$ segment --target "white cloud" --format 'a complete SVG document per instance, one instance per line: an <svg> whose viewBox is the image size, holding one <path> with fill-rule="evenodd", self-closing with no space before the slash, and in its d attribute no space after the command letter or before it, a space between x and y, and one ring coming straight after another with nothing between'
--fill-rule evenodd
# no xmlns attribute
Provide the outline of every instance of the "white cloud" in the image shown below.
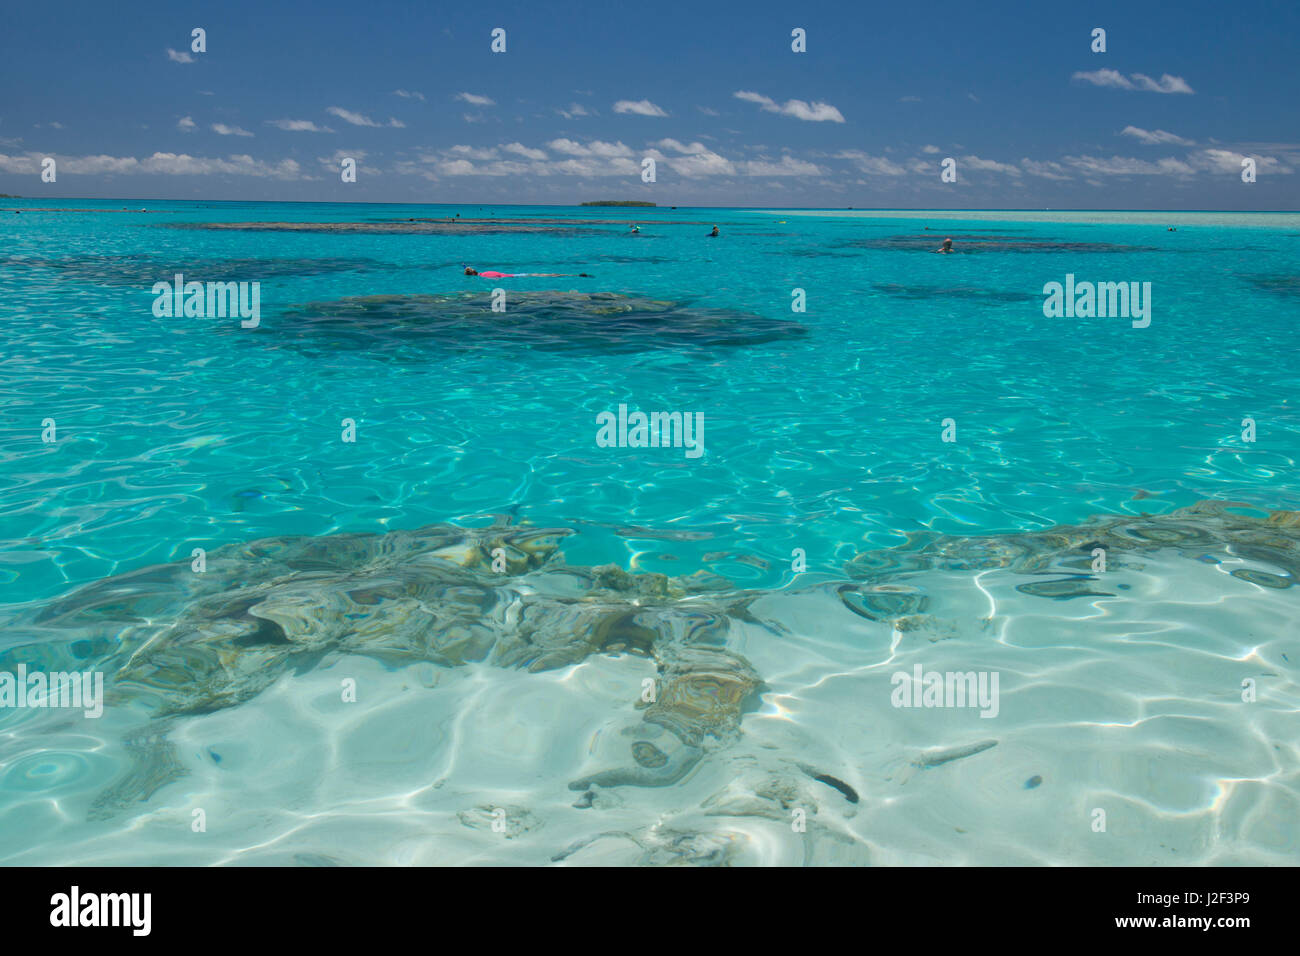
<svg viewBox="0 0 1300 956"><path fill-rule="evenodd" d="M474 175L499 177L504 176L520 176L528 174L533 169L528 164L511 160L499 160L482 165L476 165L466 160L452 160L437 164L437 171L443 175Z"/></svg>
<svg viewBox="0 0 1300 956"><path fill-rule="evenodd" d="M822 174L823 170L815 164L785 155L778 164L767 161L748 161L740 163L740 169L748 176L805 176Z"/></svg>
<svg viewBox="0 0 1300 956"><path fill-rule="evenodd" d="M1163 74L1158 82L1143 74L1136 73L1131 75L1131 79L1137 84L1138 88L1144 91L1168 94L1172 93L1183 94L1193 94L1194 92L1182 77L1175 77L1168 74Z"/></svg>
<svg viewBox="0 0 1300 956"><path fill-rule="evenodd" d="M481 107L491 106L495 105L495 101L484 95L473 94L466 92L462 92L455 95L454 98L465 102L471 105Z"/></svg>
<svg viewBox="0 0 1300 956"><path fill-rule="evenodd" d="M247 155L233 155L226 158L210 158L171 153L157 152L143 159L102 155L57 158L59 170L79 175L132 175L141 174L164 175L240 175L287 180L303 179L301 168L295 160L287 159L274 163L257 160ZM22 157L0 155L0 170L11 172L39 171L43 154L30 153Z"/></svg>
<svg viewBox="0 0 1300 956"><path fill-rule="evenodd" d="M516 177L526 175L541 177L556 175L566 175L578 177L621 176L634 175L640 168L633 160L625 158L608 159L590 156L582 158L571 158L552 163L548 162L499 159L477 162L467 158L425 158L425 166L401 162L397 167L397 172L420 175L429 179L454 176Z"/></svg>
<svg viewBox="0 0 1300 956"><path fill-rule="evenodd" d="M1021 169L1016 166L982 158L972 155L960 158L960 165L965 168L981 171L999 172L1008 175L1017 177L1021 175Z"/></svg>
<svg viewBox="0 0 1300 956"><path fill-rule="evenodd" d="M561 158L550 159L545 150L514 142L488 147L457 145L435 154L421 156L418 162L398 162L394 168L399 174L420 176L435 181L444 177L500 177L513 176L590 178L639 175L641 156L650 156L683 178L696 179L712 176L793 177L824 175L826 171L815 164L785 154L776 160L765 157L746 161L732 161L697 141L685 143L673 138L660 139L645 151L636 152L624 143L593 140L586 143L560 137L545 144Z"/></svg>
<svg viewBox="0 0 1300 956"><path fill-rule="evenodd" d="M179 130L187 132L192 131L196 128L196 122L189 116L183 116L177 123L177 127Z"/></svg>
<svg viewBox="0 0 1300 956"><path fill-rule="evenodd" d="M1126 127L1121 131L1121 135L1129 136L1146 145L1154 145L1169 144L1185 146L1194 145L1194 141L1186 139L1171 133L1161 130L1148 131L1131 125Z"/></svg>
<svg viewBox="0 0 1300 956"><path fill-rule="evenodd" d="M1189 176L1194 174L1194 168L1186 163L1171 157L1152 162L1140 159L1114 156L1110 158L1087 156L1066 156L1064 162L1089 175L1162 175Z"/></svg>
<svg viewBox="0 0 1300 956"><path fill-rule="evenodd" d="M1030 175L1051 180L1062 181L1071 179L1066 168L1059 163L1050 161L1034 161L1024 157L1020 164L1022 169Z"/></svg>
<svg viewBox="0 0 1300 956"><path fill-rule="evenodd" d="M629 157L633 156L633 151L621 142L611 143L596 140L589 142L585 145L566 138L560 138L547 143L548 147L554 151L577 157L586 157L591 156L608 158Z"/></svg>
<svg viewBox="0 0 1300 956"><path fill-rule="evenodd" d="M702 106L695 107L703 114L707 116L720 116L719 112L710 108Z"/></svg>
<svg viewBox="0 0 1300 956"><path fill-rule="evenodd" d="M211 129L218 134L223 136L230 135L246 137L251 137L255 134L236 126L227 126L226 124L216 123L211 125Z"/></svg>
<svg viewBox="0 0 1300 956"><path fill-rule="evenodd" d="M1276 157L1219 148L1207 148L1192 151L1183 159L1168 157L1157 160L1148 160L1132 157L1065 156L1060 163L1040 163L1026 159L1020 162L1026 173L1051 179L1066 179L1070 168L1080 172L1090 185L1101 185L1100 178L1111 176L1166 176L1188 179L1201 173L1234 176L1240 174L1242 160L1248 157L1255 159L1257 173L1290 175L1296 171Z"/></svg>
<svg viewBox="0 0 1300 956"><path fill-rule="evenodd" d="M335 106L332 106L326 109L327 114L333 115L352 125L368 127L378 127L382 124L376 122L367 116Z"/></svg>
<svg viewBox="0 0 1300 956"><path fill-rule="evenodd" d="M687 178L696 178L715 175L733 175L738 171L732 162L712 151L706 150L700 153L666 158L667 165L676 173Z"/></svg>
<svg viewBox="0 0 1300 956"><path fill-rule="evenodd" d="M316 125L313 121L307 120L279 119L266 121L266 125L271 125L285 131L297 131L329 133L334 131L330 128Z"/></svg>
<svg viewBox="0 0 1300 956"><path fill-rule="evenodd" d="M445 175L475 175L476 169L471 161L467 160L454 160L441 163L438 168L441 173Z"/></svg>
<svg viewBox="0 0 1300 956"><path fill-rule="evenodd" d="M706 147L702 143L696 142L689 145L686 145L675 139L671 138L664 138L652 144L658 147L665 149L670 149L678 153L687 154L697 153L706 151Z"/></svg>
<svg viewBox="0 0 1300 956"><path fill-rule="evenodd" d="M1112 69L1101 69L1091 72L1074 72L1072 79L1089 83L1096 86L1167 94L1190 94L1195 93L1183 78L1164 73L1158 82L1143 74L1135 73L1126 78L1122 73Z"/></svg>
<svg viewBox="0 0 1300 956"><path fill-rule="evenodd" d="M561 138L552 141L547 144L550 149L569 155L586 155L585 147L575 141L565 138Z"/></svg>
<svg viewBox="0 0 1300 956"><path fill-rule="evenodd" d="M1300 143L1255 142L1250 143L1241 143L1237 144L1238 148L1254 151L1260 151L1265 150L1286 153L1295 153L1300 152Z"/></svg>
<svg viewBox="0 0 1300 956"><path fill-rule="evenodd" d="M838 109L829 104L821 102L808 103L802 100L792 99L783 104L779 104L774 100L759 93L748 91L738 91L733 94L735 98L758 104L764 111L776 113L807 121L829 121L844 124L844 118Z"/></svg>
<svg viewBox="0 0 1300 956"><path fill-rule="evenodd" d="M885 158L873 156L857 150L846 150L835 154L835 158L845 159L850 161L861 172L873 175L900 176L906 174L907 170Z"/></svg>
<svg viewBox="0 0 1300 956"><path fill-rule="evenodd" d="M300 164L289 158L273 164L254 159L247 154L233 155L225 159L191 157L185 154L156 153L141 163L143 172L173 175L186 175L219 173L291 180L301 178Z"/></svg>
<svg viewBox="0 0 1300 956"><path fill-rule="evenodd" d="M531 160L540 161L545 160L547 156L546 152L540 149L529 148L518 142L514 142L500 147L503 151L515 154Z"/></svg>
<svg viewBox="0 0 1300 956"><path fill-rule="evenodd" d="M456 154L458 157L462 157L470 159L487 160L498 158L497 150L492 148L479 148L466 145L457 145L450 148L448 152Z"/></svg>
<svg viewBox="0 0 1300 956"><path fill-rule="evenodd" d="M621 142L612 143L596 140L588 142L587 147L593 156L609 158L626 157L633 155L633 151Z"/></svg>
<svg viewBox="0 0 1300 956"><path fill-rule="evenodd" d="M653 117L667 117L668 115L663 109L647 99L636 101L620 100L613 104L614 113L630 114Z"/></svg>
<svg viewBox="0 0 1300 956"><path fill-rule="evenodd" d="M139 172L140 161L132 157L111 157L106 155L79 157L68 157L55 155L60 172L76 172L82 174L114 174ZM0 155L0 171L23 174L40 172L43 158L49 154L39 153L28 153L20 156Z"/></svg>
<svg viewBox="0 0 1300 956"><path fill-rule="evenodd" d="M926 145L922 147L922 152L928 154L936 154L940 152L939 146L931 145Z"/></svg>
<svg viewBox="0 0 1300 956"><path fill-rule="evenodd" d="M193 57L190 53L180 52L167 47L167 55L170 61L178 63L191 63L195 62Z"/></svg>
<svg viewBox="0 0 1300 956"><path fill-rule="evenodd" d="M317 162L328 168L333 175L337 175L343 159L348 158L353 159L356 163L361 164L368 154L365 150L356 149L338 148L331 156L317 157ZM368 169L367 176L371 175L375 172Z"/></svg>
<svg viewBox="0 0 1300 956"><path fill-rule="evenodd" d="M629 176L639 174L640 166L633 160L626 158L609 159L592 157L567 159L547 166L546 171L582 177L599 176Z"/></svg>
<svg viewBox="0 0 1300 956"><path fill-rule="evenodd" d="M1249 157L1255 160L1257 174L1290 174L1294 171L1274 157L1243 153L1231 150L1215 148L1208 148L1193 152L1188 158L1188 162L1199 170L1215 173L1240 174L1243 160Z"/></svg>
<svg viewBox="0 0 1300 956"><path fill-rule="evenodd" d="M572 119L584 117L591 115L587 109L580 104L575 102L570 104L567 110L562 109L556 111L562 116L567 119Z"/></svg>
<svg viewBox="0 0 1300 956"><path fill-rule="evenodd" d="M1100 69L1092 72L1079 71L1072 74L1072 80L1080 80L1097 86L1127 89L1134 89L1132 83L1116 70L1110 69Z"/></svg>
<svg viewBox="0 0 1300 956"><path fill-rule="evenodd" d="M425 101L425 95L417 91L409 91L402 89L397 90L394 90L392 95L395 95L403 98L416 99L422 102Z"/></svg>
<svg viewBox="0 0 1300 956"><path fill-rule="evenodd" d="M649 151L647 155L665 164L679 175L690 178L718 175L738 175L776 177L821 175L824 171L815 164L786 155L776 162L767 159L732 161L710 149L698 141L686 144L671 138L665 138L653 144L656 148ZM667 155L659 150L670 150L674 155Z"/></svg>
<svg viewBox="0 0 1300 956"><path fill-rule="evenodd" d="M662 139L656 145L673 151L676 155L668 156L656 149L650 150L647 155L659 162L665 163L672 170L683 177L694 178L715 175L735 175L738 169L728 160L709 149L699 142L684 144L675 139Z"/></svg>

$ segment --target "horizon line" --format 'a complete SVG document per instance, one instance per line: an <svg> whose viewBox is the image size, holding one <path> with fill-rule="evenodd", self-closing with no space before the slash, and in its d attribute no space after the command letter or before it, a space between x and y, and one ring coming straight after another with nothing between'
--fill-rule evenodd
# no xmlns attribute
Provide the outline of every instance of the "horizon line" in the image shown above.
<svg viewBox="0 0 1300 956"><path fill-rule="evenodd" d="M621 200L587 200L569 203L505 202L440 202L424 200L401 201L395 200L320 200L200 199L169 197L112 197L52 196L47 199L60 201L188 203L283 204L320 205L382 205L415 206L576 208L643 210L719 209L880 212L1121 212L1274 214L1300 213L1300 209L1266 209L1189 208L1075 207L929 207L899 206L895 207L849 206L686 205L584 206L587 202L625 202ZM5 200L45 201L38 197L24 196L6 196Z"/></svg>

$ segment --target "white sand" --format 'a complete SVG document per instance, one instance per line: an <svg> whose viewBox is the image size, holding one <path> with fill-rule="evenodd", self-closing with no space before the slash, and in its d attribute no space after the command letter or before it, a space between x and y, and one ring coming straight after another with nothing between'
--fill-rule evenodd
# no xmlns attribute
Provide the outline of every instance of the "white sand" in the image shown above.
<svg viewBox="0 0 1300 956"><path fill-rule="evenodd" d="M929 572L909 578L930 594L927 616L904 633L849 613L830 588L770 595L752 610L790 633L743 623L729 644L749 659L769 685L760 710L745 717L741 739L714 749L681 783L663 788L597 788L587 809L567 783L595 770L630 765L628 727L642 726L634 702L653 665L640 657L597 657L567 669L537 674L478 666L449 670L422 664L394 671L360 657L339 658L302 676L287 676L249 704L176 722L170 737L191 774L162 788L146 803L110 821L86 823L88 802L125 760L119 743L101 744L76 720L57 736L32 736L30 760L10 761L5 774L23 773L31 799L3 808L1 859L19 864L633 864L686 862L748 864L1295 864L1300 861L1300 645L1293 626L1300 588L1273 591L1229 576L1227 567L1161 554L1113 568L1092 585L1115 596L1051 600L1015 591L1016 585L1045 579L1006 572ZM1000 713L984 719L973 709L913 709L892 707L890 675L919 663L927 670L998 672ZM919 756L990 740L996 747L927 768L916 766ZM832 775L858 791L859 804L809 774ZM348 676L358 682L359 702L342 703L339 683ZM107 717L91 730L104 739L123 730ZM1258 681L1258 701L1241 702L1244 678ZM207 832L190 829L196 807L206 811ZM492 829L496 807L505 810L505 832ZM792 829L796 809L806 815L807 833ZM1092 829L1096 809L1106 812L1105 833Z"/></svg>

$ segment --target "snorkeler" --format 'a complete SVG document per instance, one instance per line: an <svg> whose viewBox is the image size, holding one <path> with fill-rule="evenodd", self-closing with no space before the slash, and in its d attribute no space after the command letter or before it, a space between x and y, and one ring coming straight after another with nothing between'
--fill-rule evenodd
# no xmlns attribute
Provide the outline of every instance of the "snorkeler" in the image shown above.
<svg viewBox="0 0 1300 956"><path fill-rule="evenodd" d="M478 271L469 266L465 266L464 275L495 279L504 278L527 277L593 277L586 273L574 274L540 273L531 273L511 274L498 271Z"/></svg>
<svg viewBox="0 0 1300 956"><path fill-rule="evenodd" d="M708 237L720 237L719 229L717 225L714 225L712 229L711 233L708 234Z"/></svg>
<svg viewBox="0 0 1300 956"><path fill-rule="evenodd" d="M946 254L952 252L953 239L949 238L945 238L940 248L934 251Z"/></svg>
<svg viewBox="0 0 1300 956"><path fill-rule="evenodd" d="M640 231L638 224L632 223L630 229L631 233L639 233Z"/></svg>

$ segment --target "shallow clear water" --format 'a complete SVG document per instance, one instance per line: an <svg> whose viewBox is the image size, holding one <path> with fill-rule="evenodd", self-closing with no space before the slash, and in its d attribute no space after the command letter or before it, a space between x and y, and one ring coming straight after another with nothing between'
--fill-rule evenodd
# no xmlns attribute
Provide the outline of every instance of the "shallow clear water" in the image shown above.
<svg viewBox="0 0 1300 956"><path fill-rule="evenodd" d="M391 661L329 645L236 705L170 718L163 732L175 754L155 789L104 817L87 811L133 761L127 739L157 712L137 699L111 705L97 722L57 711L0 710L0 858L25 862L516 862L1293 863L1300 859L1300 747L1295 526L1266 513L1300 509L1296 342L1300 216L1109 215L877 217L814 212L147 203L73 202L7 202L1 223L0 593L9 670L18 659L102 666L110 687L149 627L161 633L190 606L178 597L94 633L81 617L58 630L40 619L53 600L106 578L165 563L188 575L191 551L283 537L497 525L571 529L559 546L567 565L670 575L721 574L749 609L720 606L710 640L748 662L762 683L737 722L699 739L705 756L670 784L567 787L607 766L625 765L643 715L633 705L662 657L600 651L560 665ZM187 279L261 282L261 327L216 318L155 318L152 285L182 271ZM1150 327L1121 318L1044 319L1043 285L1075 279L1152 283ZM1000 675L999 712L893 706L891 674L923 669ZM599 447L596 415L619 408L703 414L705 449ZM544 230L440 234L171 228L171 224L383 222L453 216L536 221ZM1093 574L1087 533L1060 547L1031 533L1114 515L1144 516L1142 544ZM1186 513L1167 519L1184 537L1162 549L1160 518L1204 500L1245 503L1246 532ZM843 582L923 593L925 607L863 616ZM589 274L591 278L474 279L461 268ZM634 296L634 311L613 319L605 304L566 291ZM955 753L992 740L997 745L928 766L927 752ZM1023 546L1046 558L1037 565L997 560ZM341 678L363 686L356 704L338 705ZM194 808L208 814L208 832L188 838ZM977 537L981 561L947 560ZM521 598L555 586L542 567ZM306 634L339 612L321 603ZM487 296L506 290L506 312L493 315ZM791 311L792 289L806 291L806 312ZM42 443L43 420L56 421L57 441ZM493 634L523 626L506 614ZM957 254L931 254L950 235ZM930 559L902 560L930 543Z"/></svg>

